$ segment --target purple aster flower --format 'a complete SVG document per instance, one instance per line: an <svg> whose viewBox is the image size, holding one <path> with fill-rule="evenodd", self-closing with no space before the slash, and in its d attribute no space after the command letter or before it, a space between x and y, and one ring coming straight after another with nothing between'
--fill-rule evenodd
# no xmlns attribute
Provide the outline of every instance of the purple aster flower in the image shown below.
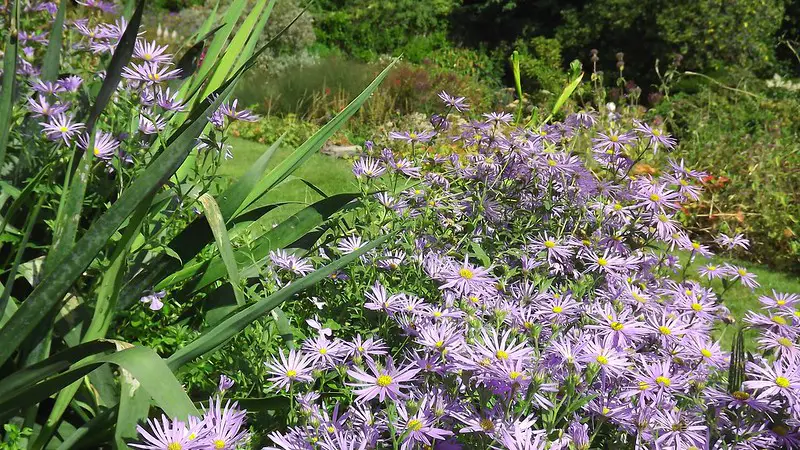
<svg viewBox="0 0 800 450"><path fill-rule="evenodd" d="M777 333L767 330L766 329L758 340L759 348L769 351L774 351L779 358L790 360L797 360L800 355L800 351L793 339Z"/></svg>
<svg viewBox="0 0 800 450"><path fill-rule="evenodd" d="M441 100L443 101L446 106L454 109L460 112L467 111L469 108L469 104L466 103L466 97L456 97L449 95L446 91L441 91L438 95Z"/></svg>
<svg viewBox="0 0 800 450"><path fill-rule="evenodd" d="M392 168L405 175L414 178L420 178L421 176L420 168L416 166L415 167L413 162L404 158L396 160L392 160L389 164Z"/></svg>
<svg viewBox="0 0 800 450"><path fill-rule="evenodd" d="M375 283L366 294L367 299L368 301L364 304L364 308L375 311L382 311L390 316L400 311L404 305L404 296L401 294L389 295L386 289L380 282L376 281Z"/></svg>
<svg viewBox="0 0 800 450"><path fill-rule="evenodd" d="M436 134L436 132L429 130L428 131L418 132L414 131L408 132L401 132L393 131L388 134L388 137L392 139L405 141L406 142L412 144L419 142L426 143L430 141Z"/></svg>
<svg viewBox="0 0 800 450"><path fill-rule="evenodd" d="M495 290L496 279L491 273L491 268L484 268L469 263L468 256L465 256L463 264L459 265L452 263L442 271L441 276L444 282L438 289L449 289L458 295L464 297L492 292Z"/></svg>
<svg viewBox="0 0 800 450"><path fill-rule="evenodd" d="M80 76L72 75L58 80L58 84L67 92L76 92L81 85L83 80Z"/></svg>
<svg viewBox="0 0 800 450"><path fill-rule="evenodd" d="M403 450L417 449L420 444L426 446L431 447L435 441L444 439L454 433L447 430L435 427L435 423L434 418L425 411L421 409L412 415L403 404L398 402L397 407L397 412L399 416L397 427L403 437L401 448Z"/></svg>
<svg viewBox="0 0 800 450"><path fill-rule="evenodd" d="M226 102L221 105L219 109L220 113L232 120L236 120L250 122L255 122L259 120L259 117L247 109L237 110L238 103L238 99L235 99L231 102Z"/></svg>
<svg viewBox="0 0 800 450"><path fill-rule="evenodd" d="M675 210L679 208L680 194L674 191L669 190L664 184L648 184L640 184L639 188L634 194L634 198L639 201L637 207L644 207L656 214L658 214L670 209Z"/></svg>
<svg viewBox="0 0 800 450"><path fill-rule="evenodd" d="M73 122L71 117L61 113L50 118L50 120L41 124L43 130L48 138L52 140L63 140L65 145L70 146L72 137L80 132L84 128L84 124L79 122Z"/></svg>
<svg viewBox="0 0 800 450"><path fill-rule="evenodd" d="M37 79L32 82L31 86L33 90L41 94L52 95L57 95L65 90L59 83L55 82L46 82Z"/></svg>
<svg viewBox="0 0 800 450"><path fill-rule="evenodd" d="M312 382L311 371L311 367L312 361L305 355L292 349L287 357L281 349L279 353L280 360L274 357L270 363L265 363L268 373L273 376L269 380L273 382L278 389L284 389L288 391L292 384L298 382L305 383Z"/></svg>
<svg viewBox="0 0 800 450"><path fill-rule="evenodd" d="M645 138L649 139L649 144L652 148L654 153L658 152L659 147L663 147L669 150L673 149L677 143L677 141L659 128L652 127L643 122L635 121L636 125L634 129L641 134Z"/></svg>
<svg viewBox="0 0 800 450"><path fill-rule="evenodd" d="M601 373L605 376L613 378L622 376L627 370L628 361L625 354L597 340L587 343L583 350L583 355L580 356L579 360L586 363L593 363L598 365Z"/></svg>
<svg viewBox="0 0 800 450"><path fill-rule="evenodd" d="M503 112L494 112L490 113L485 113L481 115L486 118L488 122L493 122L496 124L502 123L505 124L509 124L513 119L513 115L509 113Z"/></svg>
<svg viewBox="0 0 800 450"><path fill-rule="evenodd" d="M218 385L218 392L223 393L231 389L235 385L235 381L221 373Z"/></svg>
<svg viewBox="0 0 800 450"><path fill-rule="evenodd" d="M517 343L515 339L511 338L512 329L508 329L500 336L496 330L492 329L488 332L484 329L481 333L481 340L470 347L470 351L474 351L474 356L479 358L485 357L495 361L522 360L529 356L534 351L523 342Z"/></svg>
<svg viewBox="0 0 800 450"><path fill-rule="evenodd" d="M730 281L734 281L739 280L742 285L751 289L755 289L761 285L756 281L756 275L750 272L748 272L746 268L725 263L725 266L728 272L729 276L731 276Z"/></svg>
<svg viewBox="0 0 800 450"><path fill-rule="evenodd" d="M392 357L386 357L386 367L380 370L371 359L367 359L366 362L371 373L368 373L359 368L355 367L347 371L348 375L359 382L348 385L355 387L354 392L358 395L356 402L365 402L377 397L381 401L388 397L393 403L408 396L400 391L407 389L411 386L406 384L414 379L419 370L410 366L405 367L395 368Z"/></svg>
<svg viewBox="0 0 800 450"><path fill-rule="evenodd" d="M238 409L238 404L227 401L223 408L221 399L217 398L209 400L209 406L204 415L206 426L206 434L201 440L200 444L210 448L222 450L234 450L245 443L249 438L249 434L246 430L245 423L246 411Z"/></svg>
<svg viewBox="0 0 800 450"><path fill-rule="evenodd" d="M363 176L370 179L379 177L385 173L386 169L380 161L369 157L362 157L356 161L353 165L352 171L355 176L359 178Z"/></svg>
<svg viewBox="0 0 800 450"><path fill-rule="evenodd" d="M148 112L148 117L143 114L139 116L139 123L138 128L141 133L148 135L156 134L163 130L166 125L166 121L162 117L157 114L153 115L152 112Z"/></svg>
<svg viewBox="0 0 800 450"><path fill-rule="evenodd" d="M167 64L171 62L172 58L172 54L165 54L165 52L168 48L168 46L160 46L155 42L148 42L142 39L138 39L135 43L133 57L144 61L145 62L159 64Z"/></svg>
<svg viewBox="0 0 800 450"><path fill-rule="evenodd" d="M547 252L547 258L548 264L564 264L572 257L573 253L572 247L567 243L563 242L559 239L551 236L545 232L545 233L533 240L530 246L531 250L536 252L543 251Z"/></svg>
<svg viewBox="0 0 800 450"><path fill-rule="evenodd" d="M114 14L116 11L116 7L113 3L100 0L76 0L76 3L91 8L95 8L109 14Z"/></svg>
<svg viewBox="0 0 800 450"><path fill-rule="evenodd" d="M729 250L739 247L746 250L749 249L750 241L741 234L737 234L732 237L721 233L715 240L719 245Z"/></svg>
<svg viewBox="0 0 800 450"><path fill-rule="evenodd" d="M398 269L405 259L407 254L401 250L394 250L386 253L378 258L376 262L377 267L384 270L394 270Z"/></svg>
<svg viewBox="0 0 800 450"><path fill-rule="evenodd" d="M281 249L274 251L270 251L269 257L273 265L279 269L298 275L304 276L314 271L314 267L308 259L300 257L296 255L290 254L285 249Z"/></svg>
<svg viewBox="0 0 800 450"><path fill-rule="evenodd" d="M388 347L384 344L382 340L371 337L365 340L358 333L355 338L353 338L352 342L347 342L343 345L348 348L347 356L352 357L365 357L372 358L375 356L387 354Z"/></svg>
<svg viewBox="0 0 800 450"><path fill-rule="evenodd" d="M619 311L608 304L602 308L598 308L590 314L590 317L596 321L597 325L587 325L586 328L592 330L596 330L599 336L604 337L606 345L623 348L631 346L636 343L640 342L649 332L642 323L637 320L630 309L626 308Z"/></svg>
<svg viewBox="0 0 800 450"><path fill-rule="evenodd" d="M169 87L165 89L160 89L156 92L155 99L155 103L164 110L177 112L186 110L186 106L181 100L177 98L178 93L171 94Z"/></svg>
<svg viewBox="0 0 800 450"><path fill-rule="evenodd" d="M362 247L368 243L362 240L360 236L349 236L339 241L336 248L343 254L348 254L354 252Z"/></svg>
<svg viewBox="0 0 800 450"><path fill-rule="evenodd" d="M660 430L658 437L655 442L659 448L673 448L677 449L702 448L708 448L709 444L708 439L708 430L702 418L689 412L675 409L671 410L664 410L658 409L655 413L653 418L654 426Z"/></svg>
<svg viewBox="0 0 800 450"><path fill-rule="evenodd" d="M424 327L420 330L417 339L417 343L432 350L444 353L458 351L463 344L463 332L459 332L456 326L451 321L439 322L433 325Z"/></svg>
<svg viewBox="0 0 800 450"><path fill-rule="evenodd" d="M128 444L132 447L145 450L166 450L191 448L190 432L185 423L176 419L170 420L164 415L160 420L148 419L147 422L149 430L141 425L137 425L136 430L143 440L141 443L134 443Z"/></svg>
<svg viewBox="0 0 800 450"><path fill-rule="evenodd" d="M632 133L623 133L621 134L616 131L611 131L607 133L598 132L598 137L592 139L593 145L593 152L611 155L620 153L625 147L625 146L634 144L637 140L636 136Z"/></svg>
<svg viewBox="0 0 800 450"><path fill-rule="evenodd" d="M759 302L766 308L781 311L792 314L794 313L797 304L800 303L800 295L789 293L780 293L772 289L772 296L759 296Z"/></svg>
<svg viewBox="0 0 800 450"><path fill-rule="evenodd" d="M546 437L546 430L534 430L529 426L514 422L513 426L505 427L500 431L500 442L503 447L491 447L496 450L502 449L511 450L544 450L548 443Z"/></svg>
<svg viewBox="0 0 800 450"><path fill-rule="evenodd" d="M120 143L109 133L106 133L98 130L95 135L94 142L92 149L92 154L96 157L102 160L109 160L113 157L114 153L119 147ZM85 133L78 137L78 146L84 150L88 150L90 146L90 137Z"/></svg>
<svg viewBox="0 0 800 450"><path fill-rule="evenodd" d="M586 269L589 272L601 272L612 275L621 273L626 270L629 266L627 259L620 256L611 255L609 250L607 248L601 257L594 253L588 253L585 257L587 262Z"/></svg>
<svg viewBox="0 0 800 450"><path fill-rule="evenodd" d="M140 303L149 303L148 308L154 311L157 311L163 308L164 304L161 300L166 296L166 292L162 290L162 291L155 292L145 295L140 298Z"/></svg>
<svg viewBox="0 0 800 450"><path fill-rule="evenodd" d="M136 81L140 81L150 85L156 84L175 79L180 75L181 69L174 69L170 70L165 66L160 66L157 64L146 62L141 64L132 63L130 67L123 68L122 75L124 78Z"/></svg>
<svg viewBox="0 0 800 450"><path fill-rule="evenodd" d="M772 365L762 365L751 362L748 362L746 367L747 379L743 384L743 389L750 389L758 391L759 398L776 398L781 397L787 401L790 406L796 408L800 402L800 367L795 359L789 361L782 359L772 363Z"/></svg>
<svg viewBox="0 0 800 450"><path fill-rule="evenodd" d="M710 280L720 279L729 275L729 272L725 266L721 266L716 264L711 263L704 266L698 267L698 272L701 276L706 278Z"/></svg>
<svg viewBox="0 0 800 450"><path fill-rule="evenodd" d="M70 104L65 104L55 103L51 105L43 95L38 95L35 101L32 96L28 98L29 108L34 117L47 117L65 113L69 108Z"/></svg>
<svg viewBox="0 0 800 450"><path fill-rule="evenodd" d="M320 335L315 338L307 339L303 344L303 350L307 353L310 360L316 368L330 368L336 366L340 358L346 350L342 345L340 341L332 340L323 335Z"/></svg>

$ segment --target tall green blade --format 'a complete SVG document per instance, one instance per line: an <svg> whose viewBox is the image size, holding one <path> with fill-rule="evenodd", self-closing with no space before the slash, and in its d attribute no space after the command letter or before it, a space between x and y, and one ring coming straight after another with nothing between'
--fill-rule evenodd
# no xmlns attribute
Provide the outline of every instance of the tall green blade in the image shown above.
<svg viewBox="0 0 800 450"><path fill-rule="evenodd" d="M201 196L199 200L203 206L205 216L214 235L216 243L219 249L221 258L227 271L228 277L233 289L234 294L237 304L241 306L245 304L244 296L242 291L239 273L236 260L233 251L223 217L216 202L210 194L207 193Z"/></svg>
<svg viewBox="0 0 800 450"><path fill-rule="evenodd" d="M219 89L214 100L207 99L205 103L195 108L184 125L176 131L168 142L167 147L151 164L142 176L134 180L115 203L96 221L70 251L71 257L64 260L57 271L47 274L44 280L39 284L22 304L14 316L0 331L0 340L4 345L0 346L0 365L4 364L35 327L59 302L69 288L90 264L97 254L106 244L116 230L135 209L169 179L195 145L197 139L207 124L209 116L231 92L241 72Z"/></svg>
<svg viewBox="0 0 800 450"><path fill-rule="evenodd" d="M12 113L14 81L16 72L17 58L19 46L18 42L19 22L19 0L14 0L11 11L10 17L11 29L9 30L4 53L2 92L0 92L0 170L4 165L11 124L10 124Z"/></svg>
<svg viewBox="0 0 800 450"><path fill-rule="evenodd" d="M268 313L293 295L304 290L335 272L387 240L390 235L386 235L371 242L359 249L341 258L289 285L277 292L245 308L203 334L194 341L183 347L167 359L167 364L172 370L176 370L188 362L213 350L227 341L245 328L254 321Z"/></svg>
<svg viewBox="0 0 800 450"><path fill-rule="evenodd" d="M49 41L42 65L41 75L42 81L55 81L58 76L60 63L60 57L63 39L63 32L66 10L69 0L61 0L49 37Z"/></svg>

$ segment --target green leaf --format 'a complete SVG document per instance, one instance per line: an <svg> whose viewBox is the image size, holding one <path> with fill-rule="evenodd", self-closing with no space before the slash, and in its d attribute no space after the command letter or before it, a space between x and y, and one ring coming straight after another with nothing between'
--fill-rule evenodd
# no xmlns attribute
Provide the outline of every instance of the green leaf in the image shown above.
<svg viewBox="0 0 800 450"><path fill-rule="evenodd" d="M124 349L113 354L95 356L84 362L76 364L67 371L49 378L37 384L26 386L0 398L0 417L4 417L9 413L26 406L38 403L94 370L105 363L113 364L128 372L139 382L140 386L168 416L186 420L189 415L199 415L197 410L165 362L151 349L137 346Z"/></svg>
<svg viewBox="0 0 800 450"><path fill-rule="evenodd" d="M216 202L210 194L207 193L202 195L199 199L204 209L204 214L212 230L218 247L220 251L220 255L228 274L234 293L237 304L241 306L245 304L243 293L241 290L241 283L236 260L233 251L223 217Z"/></svg>
<svg viewBox="0 0 800 450"><path fill-rule="evenodd" d="M360 196L360 194L342 193L323 199L299 211L253 241L249 250L237 252L239 265L244 265L253 260L258 261L268 256L269 252L276 249L284 248L324 222L343 207ZM169 276L156 285L157 290L165 289L194 276L205 269L201 277L192 287L191 293L207 286L223 277L225 273L225 264L218 256L208 262L201 262L186 266L181 270Z"/></svg>
<svg viewBox="0 0 800 450"><path fill-rule="evenodd" d="M57 79L60 65L60 56L63 38L64 21L69 0L61 0L49 37L49 41L42 65L41 78L44 81L54 81Z"/></svg>
<svg viewBox="0 0 800 450"><path fill-rule="evenodd" d="M386 235L371 242L357 250L290 284L279 291L245 308L204 333L194 341L180 349L167 359L167 363L171 369L176 370L188 362L213 350L223 344L245 328L254 321L268 313L293 295L302 291L334 273L362 255L386 241L390 235Z"/></svg>
<svg viewBox="0 0 800 450"><path fill-rule="evenodd" d="M12 319L0 331L0 342L5 343L0 348L0 366L6 361L52 308L57 305L74 281L79 277L124 221L140 204L151 196L172 175L195 145L196 140L207 124L208 117L232 90L241 72L220 88L214 100L207 99L205 103L194 109L185 123L169 139L165 150L159 154L141 176L135 179L119 198L89 229L70 251L70 258L66 258L59 266L59 270L48 274L21 305Z"/></svg>
<svg viewBox="0 0 800 450"><path fill-rule="evenodd" d="M294 347L294 338L290 322L283 311L279 307L272 310L271 314L276 325L279 334L283 340L284 344L292 350Z"/></svg>
<svg viewBox="0 0 800 450"><path fill-rule="evenodd" d="M284 133L259 157L247 171L220 196L220 209L222 216L227 223L231 218L234 212L236 211L253 189L256 184L262 177L271 159L275 152L281 145L287 133Z"/></svg>
<svg viewBox="0 0 800 450"><path fill-rule="evenodd" d="M339 130L350 117L357 111L381 83L398 60L395 59L379 74L367 88L336 116L277 166L263 179L257 185L233 215L235 216L240 212L248 207L292 173L318 150L335 132Z"/></svg>
<svg viewBox="0 0 800 450"><path fill-rule="evenodd" d="M257 41L263 29L256 29L255 26L265 5L267 0L257 0L247 17L237 31L230 43L226 48L219 62L206 86L203 94L206 95L216 89L235 68L234 64L239 57L249 58L250 55L243 53L245 45L250 37ZM271 8L267 12L267 16L271 12ZM275 0L271 0L272 5Z"/></svg>
<svg viewBox="0 0 800 450"><path fill-rule="evenodd" d="M37 175L26 183L24 188L16 197L7 210L0 228L0 234L4 233L8 221L12 219L18 209L24 205L26 206L30 204L30 197L45 175L49 174L50 170L53 166L55 162L50 162L41 169Z"/></svg>
<svg viewBox="0 0 800 450"><path fill-rule="evenodd" d="M566 101L573 93L580 83L583 77L584 73L581 72L579 76L578 76L564 89L554 105L553 110L552 108L551 116L555 115L563 106Z"/></svg>
<svg viewBox="0 0 800 450"><path fill-rule="evenodd" d="M11 28L8 33L5 48L3 62L3 75L2 90L0 93L0 170L4 167L6 153L11 127L11 122L13 102L14 84L16 71L17 59L19 45L18 41L19 23L19 0L14 0L11 10L11 14L8 16L6 24L10 22Z"/></svg>

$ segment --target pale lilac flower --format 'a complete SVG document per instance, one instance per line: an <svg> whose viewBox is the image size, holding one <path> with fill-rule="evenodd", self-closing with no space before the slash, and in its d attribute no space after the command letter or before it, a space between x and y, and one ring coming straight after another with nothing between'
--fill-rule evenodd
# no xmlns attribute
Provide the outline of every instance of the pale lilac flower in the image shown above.
<svg viewBox="0 0 800 450"><path fill-rule="evenodd" d="M155 102L157 105L165 110L178 112L186 110L186 105L181 100L177 98L178 92L172 94L169 87L165 89L159 89L155 95Z"/></svg>
<svg viewBox="0 0 800 450"><path fill-rule="evenodd" d="M156 134L163 130L166 125L166 121L162 117L158 115L153 115L151 111L147 117L143 114L139 116L139 123L138 128L141 133L148 135Z"/></svg>
<svg viewBox="0 0 800 450"><path fill-rule="evenodd" d="M31 86L33 90L41 94L53 95L57 95L65 90L59 83L55 82L45 82L41 80L37 79L32 82Z"/></svg>
<svg viewBox="0 0 800 450"><path fill-rule="evenodd" d="M133 57L144 61L145 62L159 64L167 64L171 62L172 58L172 54L166 54L165 52L168 48L168 46L160 46L155 42L148 42L142 39L137 39L134 46Z"/></svg>
<svg viewBox="0 0 800 450"><path fill-rule="evenodd" d="M750 272L748 272L746 268L725 263L726 268L730 277L730 281L734 281L739 280L743 286L754 289L761 285L756 281L756 275Z"/></svg>
<svg viewBox="0 0 800 450"><path fill-rule="evenodd" d="M384 401L387 397L394 402L408 397L401 390L405 390L410 387L407 383L414 379L419 370L410 366L406 367L395 368L392 357L386 357L386 367L380 370L370 358L366 360L370 373L356 367L347 371L348 375L359 382L351 384L354 388L354 392L357 396L356 402L366 402L378 396L379 401Z"/></svg>
<svg viewBox="0 0 800 450"><path fill-rule="evenodd" d="M129 443L130 446L138 449L149 450L171 450L176 449L191 448L190 433L185 423L174 418L171 422L164 414L160 421L156 419L148 419L149 431L144 427L138 424L136 428L138 433L143 438L144 442L138 443Z"/></svg>
<svg viewBox="0 0 800 450"><path fill-rule="evenodd" d="M301 353L294 350L290 350L288 358L281 349L279 355L280 359L274 357L270 363L265 363L268 373L273 376L269 380L273 382L278 389L284 389L288 391L292 384L298 382L303 383L312 382L311 371L312 360Z"/></svg>
<svg viewBox="0 0 800 450"><path fill-rule="evenodd" d="M356 161L353 165L352 171L356 177L360 178L363 176L369 178L376 178L385 173L386 169L379 161L370 157L362 157Z"/></svg>
<svg viewBox="0 0 800 450"><path fill-rule="evenodd" d="M234 386L235 382L235 381L223 374L221 374L220 377L218 385L218 391L222 393L229 390Z"/></svg>
<svg viewBox="0 0 800 450"><path fill-rule="evenodd" d="M94 143L91 151L94 156L102 160L109 160L113 157L114 153L119 147L120 143L109 133L97 130L95 134ZM88 150L90 146L90 137L85 133L78 137L78 145L81 149Z"/></svg>
<svg viewBox="0 0 800 450"><path fill-rule="evenodd" d="M643 122L635 121L636 125L634 129L649 140L649 144L652 148L655 154L661 146L669 150L673 149L677 143L676 140L659 128L649 126L649 125Z"/></svg>
<svg viewBox="0 0 800 450"><path fill-rule="evenodd" d="M467 111L469 108L469 104L467 104L465 97L457 97L449 95L446 91L441 91L438 95L445 105L456 110L460 112Z"/></svg>
<svg viewBox="0 0 800 450"><path fill-rule="evenodd" d="M140 298L140 302L145 303L149 303L148 308L154 311L157 311L163 308L164 305L162 301L166 294L166 292L162 290L162 291L155 292L145 295Z"/></svg>
<svg viewBox="0 0 800 450"><path fill-rule="evenodd" d="M388 134L389 138L397 140L402 140L406 142L411 144L419 142L425 143L430 141L436 134L436 132L428 130L429 131L417 132L413 131L409 132L401 132L393 131Z"/></svg>
<svg viewBox="0 0 800 450"><path fill-rule="evenodd" d="M28 98L29 108L34 117L48 117L64 113L69 109L70 105L66 104L55 103L51 105L46 98L46 97L40 94L35 101L33 97Z"/></svg>
<svg viewBox="0 0 800 450"><path fill-rule="evenodd" d="M238 409L238 404L227 401L223 408L220 398L210 399L209 406L204 415L206 426L206 434L199 442L204 448L224 450L236 450L249 439L249 434L246 429L245 423L246 411Z"/></svg>
<svg viewBox="0 0 800 450"><path fill-rule="evenodd" d="M797 363L796 358L788 361L783 359L774 362L772 365L762 365L751 362L747 362L747 379L743 384L744 388L759 391L759 398L783 397L790 405L796 405L800 400L798 396L800 393L800 368Z"/></svg>
<svg viewBox="0 0 800 450"><path fill-rule="evenodd" d="M397 410L399 417L398 423L401 434L404 438L401 446L401 450L409 450L419 448L418 445L422 445L430 447L438 440L442 440L454 433L444 429L435 427L433 417L423 410L418 410L415 414L411 414L402 403L397 403Z"/></svg>
<svg viewBox="0 0 800 450"><path fill-rule="evenodd" d="M259 117L247 109L237 110L238 103L238 99L235 99L231 102L226 102L221 105L219 109L219 112L232 120L237 120L249 122L255 122L259 120Z"/></svg>
<svg viewBox="0 0 800 450"><path fill-rule="evenodd" d="M715 241L721 246L729 250L739 247L746 250L748 249L750 244L749 240L745 238L742 234L737 234L732 237L721 233L720 234Z"/></svg>
<svg viewBox="0 0 800 450"><path fill-rule="evenodd" d="M45 122L41 124L43 130L48 138L52 140L63 140L65 145L70 146L72 137L84 129L84 124L79 122L72 122L72 117L66 115L62 113L51 117L49 122Z"/></svg>
<svg viewBox="0 0 800 450"><path fill-rule="evenodd" d="M478 295L493 291L497 279L491 273L491 267L489 269L470 264L466 255L462 265L450 264L441 274L445 283L438 288L443 290L448 289L453 290L456 294L465 297L472 295Z"/></svg>
<svg viewBox="0 0 800 450"><path fill-rule="evenodd" d="M181 69L169 69L165 66L160 66L157 64L145 62L141 64L132 63L130 67L123 68L122 75L125 78L136 81L140 81L150 85L156 84L175 79L180 75Z"/></svg>
<svg viewBox="0 0 800 450"><path fill-rule="evenodd" d="M71 75L59 80L58 79L58 83L65 91L70 92L76 92L81 85L83 80L80 76L76 75Z"/></svg>
<svg viewBox="0 0 800 450"><path fill-rule="evenodd" d="M340 240L336 248L343 254L348 254L354 252L362 247L368 243L363 241L360 236L349 236Z"/></svg>

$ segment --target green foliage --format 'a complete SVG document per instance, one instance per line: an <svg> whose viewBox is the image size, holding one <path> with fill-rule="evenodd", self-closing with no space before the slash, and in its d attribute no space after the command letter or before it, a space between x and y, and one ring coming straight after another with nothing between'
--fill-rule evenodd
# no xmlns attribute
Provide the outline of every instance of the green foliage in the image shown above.
<svg viewBox="0 0 800 450"><path fill-rule="evenodd" d="M770 89L747 73L735 73L718 84L702 79L696 85L697 92L677 94L659 104L654 111L668 117L680 143L677 155L688 163L708 171L711 177L705 186L710 192L707 201L690 210L689 222L695 229L709 231L743 231L752 239L752 255L759 261L775 266L797 270L800 265L800 152L800 128L796 119L800 113L800 97L797 93L778 89ZM744 90L735 90L726 86L740 86Z"/></svg>
<svg viewBox="0 0 800 450"><path fill-rule="evenodd" d="M521 39L514 43L514 48L519 52L521 79L524 92L535 93L541 94L543 90L552 95L560 92L566 75L562 67L562 51L560 41L539 36L526 41Z"/></svg>
<svg viewBox="0 0 800 450"><path fill-rule="evenodd" d="M8 423L2 426L5 431L5 439L0 442L0 450L21 450L25 447L21 444L34 432L29 428L20 429L18 425L12 423Z"/></svg>
<svg viewBox="0 0 800 450"><path fill-rule="evenodd" d="M436 41L448 30L447 17L458 2L454 0L436 0L421 2L414 0L380 1L369 0L325 0L318 3L316 26L317 36L322 43L340 48L349 54L369 61L382 54L390 54L409 45L412 40L433 36Z"/></svg>

